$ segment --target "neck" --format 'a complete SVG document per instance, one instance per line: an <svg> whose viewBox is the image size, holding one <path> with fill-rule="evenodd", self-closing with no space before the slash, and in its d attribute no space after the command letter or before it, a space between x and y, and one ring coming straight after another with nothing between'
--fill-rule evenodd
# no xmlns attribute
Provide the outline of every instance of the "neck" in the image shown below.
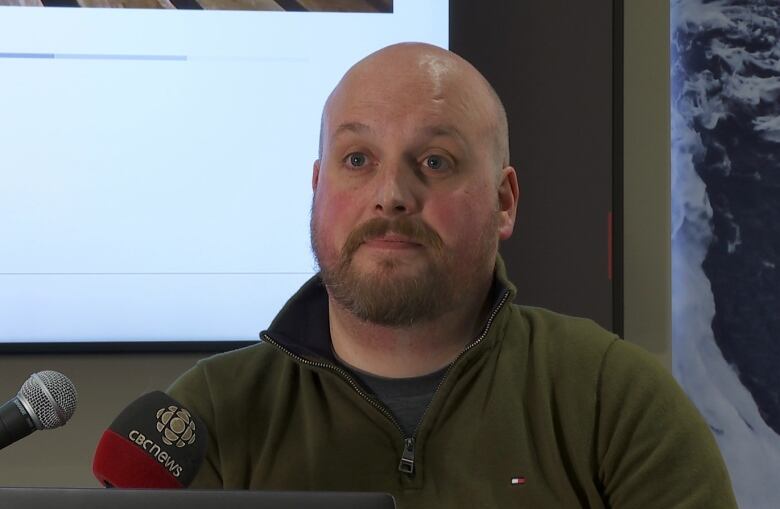
<svg viewBox="0 0 780 509"><path fill-rule="evenodd" d="M441 369L452 362L478 334L490 310L489 287L483 292L478 292L479 299L461 309L455 309L435 319L406 327L388 327L361 320L329 297L329 308L330 330L334 351L339 358L349 365L368 373L391 378L405 378L425 375Z"/></svg>

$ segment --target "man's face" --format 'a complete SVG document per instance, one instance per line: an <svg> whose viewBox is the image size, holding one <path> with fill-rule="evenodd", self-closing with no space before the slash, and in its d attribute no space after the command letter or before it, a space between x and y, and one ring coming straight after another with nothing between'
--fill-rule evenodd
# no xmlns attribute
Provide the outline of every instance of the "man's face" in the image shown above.
<svg viewBox="0 0 780 509"><path fill-rule="evenodd" d="M490 107L479 102L480 97L446 76L437 80L424 73L399 73L391 80L370 72L349 76L331 98L324 117L322 158L315 164L313 180L312 245L331 297L359 318L379 324L399 327L437 318L450 309L463 304L474 291L485 287L491 277L499 238L512 232L500 228L498 190L500 166L491 132Z"/></svg>

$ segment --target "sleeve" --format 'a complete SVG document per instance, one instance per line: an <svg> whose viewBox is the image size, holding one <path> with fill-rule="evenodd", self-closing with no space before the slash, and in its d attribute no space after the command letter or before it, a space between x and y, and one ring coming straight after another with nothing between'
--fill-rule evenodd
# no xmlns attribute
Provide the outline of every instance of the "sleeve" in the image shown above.
<svg viewBox="0 0 780 509"><path fill-rule="evenodd" d="M615 340L605 353L599 378L596 448L600 480L609 506L618 509L670 509L716 509L737 507L727 470L709 427L668 371L647 352L625 341Z"/></svg>
<svg viewBox="0 0 780 509"><path fill-rule="evenodd" d="M223 483L218 466L219 462L219 446L215 429L215 418L209 385L203 369L200 363L179 377L166 391L169 395L200 417L205 424L208 437L208 443L206 456L202 465L189 487L206 489L211 488L223 488Z"/></svg>

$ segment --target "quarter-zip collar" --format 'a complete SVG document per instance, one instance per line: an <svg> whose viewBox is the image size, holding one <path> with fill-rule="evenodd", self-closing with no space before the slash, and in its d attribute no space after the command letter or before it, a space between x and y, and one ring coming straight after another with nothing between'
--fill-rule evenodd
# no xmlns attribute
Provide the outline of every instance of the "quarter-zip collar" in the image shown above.
<svg viewBox="0 0 780 509"><path fill-rule="evenodd" d="M425 410L412 436L406 434L394 416L382 402L368 394L345 369L339 365L332 350L329 325L327 292L318 273L308 281L286 304L272 323L270 329L260 334L262 340L268 341L299 363L313 367L332 370L349 383L359 396L386 417L396 428L403 442L398 470L405 475L408 489L421 482L420 476L415 475L416 468L415 450L417 446L418 432L431 408L433 400ZM507 280L503 262L499 256L496 261L493 284L490 292L491 310L478 336L470 342L447 369L435 391L434 398L449 377L456 365L464 363L458 361L482 345L490 343L489 337L495 341L499 334L489 334L497 318L515 294L515 287Z"/></svg>
<svg viewBox="0 0 780 509"><path fill-rule="evenodd" d="M317 273L304 284L287 302L277 315L267 330L260 333L260 339L264 340L269 335L279 346L297 356L316 362L338 363L332 352L329 321L328 295L319 273ZM496 261L493 286L490 293L492 316L496 314L496 308L513 299L516 293L514 285L507 279L505 266L499 254ZM490 324L486 323L483 328L487 328Z"/></svg>

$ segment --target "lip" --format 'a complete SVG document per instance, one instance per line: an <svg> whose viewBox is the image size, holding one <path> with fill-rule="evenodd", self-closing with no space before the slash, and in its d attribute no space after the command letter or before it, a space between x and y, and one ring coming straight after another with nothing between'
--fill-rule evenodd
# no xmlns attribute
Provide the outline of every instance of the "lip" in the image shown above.
<svg viewBox="0 0 780 509"><path fill-rule="evenodd" d="M421 248L423 245L406 237L390 234L384 236L371 239L364 242L364 245L371 248L397 250L412 249Z"/></svg>

